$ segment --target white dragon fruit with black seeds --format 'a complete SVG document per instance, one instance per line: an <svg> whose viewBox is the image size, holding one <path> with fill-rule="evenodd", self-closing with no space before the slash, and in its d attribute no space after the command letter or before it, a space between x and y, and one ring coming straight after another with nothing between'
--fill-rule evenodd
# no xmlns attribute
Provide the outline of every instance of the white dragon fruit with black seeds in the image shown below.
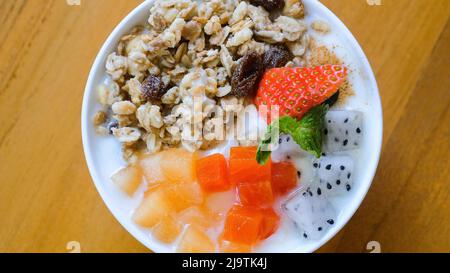
<svg viewBox="0 0 450 273"><path fill-rule="evenodd" d="M360 147L362 138L363 130L362 124L363 118L363 113L358 111L329 111L325 117L325 128L323 133L324 147L324 151L329 152L345 151L350 150L357 149Z"/></svg>
<svg viewBox="0 0 450 273"><path fill-rule="evenodd" d="M307 190L298 192L283 205L283 207L287 215L295 224L300 231L302 236L306 239L312 239L314 240L319 239L325 235L329 228L335 224L336 214L335 210L329 201L325 198L314 193L308 188Z"/></svg>
<svg viewBox="0 0 450 273"><path fill-rule="evenodd" d="M311 186L311 190L319 195L328 196L332 196L342 194L351 191L353 184L353 179L354 163L353 159L349 156L341 155L329 155L316 160L313 162L313 166L317 171L318 181L317 185Z"/></svg>

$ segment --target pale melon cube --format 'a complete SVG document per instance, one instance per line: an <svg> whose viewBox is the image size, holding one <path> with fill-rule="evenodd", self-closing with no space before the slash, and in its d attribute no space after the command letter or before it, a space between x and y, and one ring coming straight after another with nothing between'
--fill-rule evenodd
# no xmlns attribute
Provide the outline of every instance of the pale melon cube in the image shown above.
<svg viewBox="0 0 450 273"><path fill-rule="evenodd" d="M152 228L152 235L159 240L164 243L171 243L176 240L176 239L180 234L183 228L183 225L177 221L172 217L168 216L163 219L157 224Z"/></svg>
<svg viewBox="0 0 450 273"><path fill-rule="evenodd" d="M204 228L208 228L214 225L215 223L215 219L206 209L196 206L192 207L191 207L184 210L178 214L177 219L181 222L185 224L193 225Z"/></svg>
<svg viewBox="0 0 450 273"><path fill-rule="evenodd" d="M192 182L196 180L195 165L197 158L197 153L192 153L187 151L183 149L170 149L160 153L161 159L161 168L165 177L168 181L177 182Z"/></svg>
<svg viewBox="0 0 450 273"><path fill-rule="evenodd" d="M159 187L155 187L155 188L147 192L144 197L139 207L135 211L133 215L133 220L139 225L143 227L151 228L170 215L174 210L171 202L167 198L163 191Z"/></svg>
<svg viewBox="0 0 450 273"><path fill-rule="evenodd" d="M173 206L176 211L180 211L192 206L199 205L203 203L204 197L203 193L199 184L195 182L180 182L176 183L172 182L168 182L161 185L162 190L166 193L167 199L171 202Z"/></svg>
<svg viewBox="0 0 450 273"><path fill-rule="evenodd" d="M146 181L151 184L154 183L160 183L165 181L166 179L162 170L161 165L161 154L159 153L157 154L151 155L147 155L142 158L140 162L140 166L142 167Z"/></svg>
<svg viewBox="0 0 450 273"><path fill-rule="evenodd" d="M228 212L233 206L237 202L237 198L235 190L232 190L224 192L209 194L205 199L205 206L209 211L215 215L220 218L225 218Z"/></svg>
<svg viewBox="0 0 450 273"><path fill-rule="evenodd" d="M125 168L124 168L115 173L111 178L115 185L117 186L123 191L130 196L132 196L138 188L140 185L142 181L142 171L140 167L136 166L130 166Z"/></svg>
<svg viewBox="0 0 450 273"><path fill-rule="evenodd" d="M208 235L200 228L193 225L190 225L186 230L182 236L181 240L177 248L177 252L182 253L212 253L216 252L216 247L214 243Z"/></svg>

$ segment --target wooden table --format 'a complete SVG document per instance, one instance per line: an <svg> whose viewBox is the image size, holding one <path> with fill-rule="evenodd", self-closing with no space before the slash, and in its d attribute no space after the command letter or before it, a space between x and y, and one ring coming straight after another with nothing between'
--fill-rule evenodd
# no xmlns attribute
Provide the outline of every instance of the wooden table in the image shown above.
<svg viewBox="0 0 450 273"><path fill-rule="evenodd" d="M107 36L119 21L141 1L137 0L81 0L81 6L68 6L65 0L0 0L0 252L67 252L67 243L73 241L80 242L82 252L144 252L149 251L127 233L113 217L101 200L90 178L83 155L80 130L80 116L82 96L90 67L97 52ZM368 241L378 241L383 252L450 251L450 50L450 0L381 0L381 6L369 6L365 0L323 0L326 4L344 21L360 42L372 64L379 83L384 109L384 145L378 172L368 196L349 224L330 242L320 250L326 252L367 252L366 248Z"/></svg>

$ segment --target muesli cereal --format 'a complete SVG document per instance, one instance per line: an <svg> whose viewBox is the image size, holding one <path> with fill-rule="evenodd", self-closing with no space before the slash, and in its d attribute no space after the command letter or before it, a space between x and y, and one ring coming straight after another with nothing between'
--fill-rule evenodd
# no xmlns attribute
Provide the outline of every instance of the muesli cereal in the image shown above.
<svg viewBox="0 0 450 273"><path fill-rule="evenodd" d="M219 123L226 124L238 118L248 101L239 98L255 93L263 69L286 65L292 67L305 63L308 44L307 26L303 21L303 4L299 1L250 1L212 0L199 2L192 0L171 0L167 1L156 1L150 12L147 24L138 26L122 38L116 51L109 55L106 62L106 71L112 83L98 87L99 101L106 109L95 117L94 125L106 129L122 143L127 144L125 158L130 158L130 149L144 147L143 152L155 153L162 149L180 146L192 151L218 144L218 140L211 141L213 124ZM269 6L274 8L278 11L278 16L273 16L265 9ZM207 113L213 108L215 113L225 113L220 116ZM182 138L189 135L189 139Z"/></svg>

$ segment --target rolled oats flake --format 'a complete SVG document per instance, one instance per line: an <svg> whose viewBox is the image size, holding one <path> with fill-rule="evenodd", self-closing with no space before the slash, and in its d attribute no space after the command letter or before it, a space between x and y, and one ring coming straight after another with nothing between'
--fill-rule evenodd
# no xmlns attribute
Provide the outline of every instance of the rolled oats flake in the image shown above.
<svg viewBox="0 0 450 273"><path fill-rule="evenodd" d="M123 143L131 143L135 142L139 140L141 136L141 133L139 129L130 127L124 127L120 128L113 128L112 130L113 134L118 140L119 141Z"/></svg>
<svg viewBox="0 0 450 273"><path fill-rule="evenodd" d="M135 113L136 109L136 107L132 102L128 101L121 101L113 104L111 108L112 108L113 113L120 115L130 115Z"/></svg>

